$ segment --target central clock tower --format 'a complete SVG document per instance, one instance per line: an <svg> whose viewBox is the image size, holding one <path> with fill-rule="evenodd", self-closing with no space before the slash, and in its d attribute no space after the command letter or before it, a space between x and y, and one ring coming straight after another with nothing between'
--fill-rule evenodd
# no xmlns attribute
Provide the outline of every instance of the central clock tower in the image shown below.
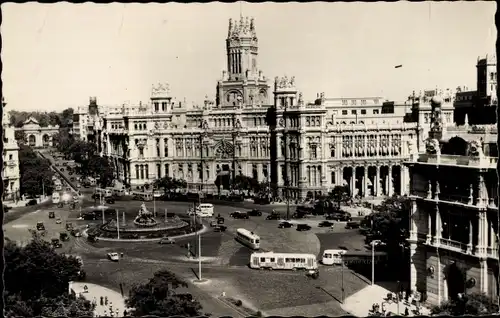
<svg viewBox="0 0 500 318"><path fill-rule="evenodd" d="M256 36L255 27L253 18L244 17L240 17L240 22L229 19L228 36L226 40L227 64L227 70L223 71L222 79L218 81L216 96L216 106L219 108L236 107L240 108L243 107L247 108L260 107L269 105L269 86L265 77L258 68L258 40Z"/></svg>

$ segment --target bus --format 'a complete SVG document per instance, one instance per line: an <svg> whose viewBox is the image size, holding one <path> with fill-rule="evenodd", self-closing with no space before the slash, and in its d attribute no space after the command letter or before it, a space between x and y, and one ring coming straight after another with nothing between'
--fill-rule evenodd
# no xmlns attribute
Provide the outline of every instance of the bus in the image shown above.
<svg viewBox="0 0 500 318"><path fill-rule="evenodd" d="M131 194L134 200L147 201L152 201L153 199L153 194L150 192L144 192L132 191L132 193Z"/></svg>
<svg viewBox="0 0 500 318"><path fill-rule="evenodd" d="M252 232L242 228L238 228L235 235L235 240L248 247L252 249L257 250L260 248L260 237Z"/></svg>
<svg viewBox="0 0 500 318"><path fill-rule="evenodd" d="M94 199L98 199L101 197L105 198L113 196L113 192L110 190L109 189L95 188L94 195L93 194Z"/></svg>
<svg viewBox="0 0 500 318"><path fill-rule="evenodd" d="M63 189L61 184L56 184L55 186L55 190L58 191L62 191L62 189Z"/></svg>
<svg viewBox="0 0 500 318"><path fill-rule="evenodd" d="M338 265L342 264L342 259L343 255L347 252L346 250L328 249L324 251L322 257L321 263L324 265Z"/></svg>
<svg viewBox="0 0 500 318"><path fill-rule="evenodd" d="M112 195L119 197L124 196L125 194L125 189L121 188L112 187L108 187L105 189L111 191Z"/></svg>
<svg viewBox="0 0 500 318"><path fill-rule="evenodd" d="M60 196L58 192L54 192L52 195L52 202L56 204L58 204L60 201Z"/></svg>
<svg viewBox="0 0 500 318"><path fill-rule="evenodd" d="M268 269L272 270L276 269L291 270L316 270L318 267L316 256L312 254L296 253L280 253L268 252L262 253L256 252L258 253L252 253L250 257L250 267L253 269Z"/></svg>
<svg viewBox="0 0 500 318"><path fill-rule="evenodd" d="M213 217L214 213L214 208L213 204L207 203L201 203L197 208L197 209L196 213L201 217Z"/></svg>
<svg viewBox="0 0 500 318"><path fill-rule="evenodd" d="M356 264L360 265L365 264L372 264L372 257L376 264L382 264L386 263L387 259L387 253L380 251L375 251L372 256L372 251L357 251L335 250L325 250L322 257L322 263L325 265L339 265L343 263L352 265Z"/></svg>

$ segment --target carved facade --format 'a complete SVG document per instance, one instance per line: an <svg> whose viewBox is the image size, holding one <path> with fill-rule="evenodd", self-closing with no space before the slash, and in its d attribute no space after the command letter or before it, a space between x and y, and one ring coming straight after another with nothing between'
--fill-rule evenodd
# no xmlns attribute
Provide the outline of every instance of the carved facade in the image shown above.
<svg viewBox="0 0 500 318"><path fill-rule="evenodd" d="M427 301L432 304L438 304L446 300L456 298L460 294L474 292L483 292L496 300L499 294L498 285L498 244L497 240L498 218L498 180L496 171L498 152L496 144L497 130L493 125L484 127L463 125L456 127L448 127L441 130L439 139L434 135L426 141L426 150L407 166L410 168L410 196L412 200L412 206L410 218L411 282L411 288L427 295ZM433 116L433 121L439 121L439 116ZM437 131L431 129L430 136ZM440 126L433 122L431 127Z"/></svg>
<svg viewBox="0 0 500 318"><path fill-rule="evenodd" d="M2 119L3 135L3 157L2 178L4 185L3 201L14 200L20 198L20 184L19 151L19 147L15 137L15 128L10 125L10 115L5 109L6 104L2 97L2 107L4 107L4 115Z"/></svg>
<svg viewBox="0 0 500 318"><path fill-rule="evenodd" d="M403 165L418 148L416 123L404 123L406 105L396 105L387 112L383 97L347 98L326 98L324 93L319 94L314 102L307 103L297 88L295 77L286 76L275 78L273 88L269 86L268 80L258 68L258 41L253 20L242 18L238 21L230 20L226 42L227 69L217 83L215 102L206 97L202 106L175 100L166 84L152 86L150 103L98 109L102 122L102 152L113 159L121 177L135 189L166 175L187 180L191 190L216 192L215 179L242 174L270 183L271 170L277 168L277 183L281 195L287 179L292 198L302 198L313 193L325 193L336 185L348 184L352 195L390 195L394 193L407 193L408 174ZM271 167L271 133L266 120L267 109L272 106L277 109L277 166ZM99 121L88 119L84 126Z"/></svg>

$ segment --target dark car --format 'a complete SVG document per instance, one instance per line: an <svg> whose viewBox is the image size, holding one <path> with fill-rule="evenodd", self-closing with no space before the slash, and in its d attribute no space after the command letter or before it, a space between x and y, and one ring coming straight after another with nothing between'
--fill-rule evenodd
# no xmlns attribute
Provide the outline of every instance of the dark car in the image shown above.
<svg viewBox="0 0 500 318"><path fill-rule="evenodd" d="M50 213L49 211L49 218L53 219L54 217L55 219L55 212L51 211Z"/></svg>
<svg viewBox="0 0 500 318"><path fill-rule="evenodd" d="M59 239L55 238L51 240L51 243L54 248L58 248L62 247L62 245Z"/></svg>
<svg viewBox="0 0 500 318"><path fill-rule="evenodd" d="M33 199L29 200L26 204L26 206L32 206L37 204L37 200L36 199Z"/></svg>
<svg viewBox="0 0 500 318"><path fill-rule="evenodd" d="M281 219L281 218L280 214L274 213L269 215L266 218L266 220L277 220Z"/></svg>
<svg viewBox="0 0 500 318"><path fill-rule="evenodd" d="M297 227L297 231L306 231L311 229L311 226L310 226L306 224L298 224Z"/></svg>
<svg viewBox="0 0 500 318"><path fill-rule="evenodd" d="M8 212L11 208L12 207L6 206L4 203L3 208L4 212Z"/></svg>
<svg viewBox="0 0 500 318"><path fill-rule="evenodd" d="M105 200L105 202L109 204L113 204L115 203L115 199L112 197L106 197Z"/></svg>
<svg viewBox="0 0 500 318"><path fill-rule="evenodd" d="M54 166L58 167L59 166L61 165L57 162L55 162Z"/></svg>
<svg viewBox="0 0 500 318"><path fill-rule="evenodd" d="M69 231L73 230L73 224L71 222L67 222L66 225L66 230Z"/></svg>
<svg viewBox="0 0 500 318"><path fill-rule="evenodd" d="M293 224L289 222L285 221L283 222L282 222L277 226L280 228L289 228L293 227Z"/></svg>
<svg viewBox="0 0 500 318"><path fill-rule="evenodd" d="M61 232L60 235L60 240L63 241L67 241L69 240L69 236L68 233L64 232Z"/></svg>
<svg viewBox="0 0 500 318"><path fill-rule="evenodd" d="M230 217L232 217L236 219L249 219L249 217L248 213L244 212L236 211L232 213L231 212Z"/></svg>
<svg viewBox="0 0 500 318"><path fill-rule="evenodd" d="M63 166L67 166L67 162L63 162L62 165Z"/></svg>
<svg viewBox="0 0 500 318"><path fill-rule="evenodd" d="M352 217L351 217L350 213L344 212L337 212L327 216L327 218L325 219L330 220L341 221L345 221L349 222L352 221Z"/></svg>
<svg viewBox="0 0 500 318"><path fill-rule="evenodd" d="M257 209L252 209L249 213L248 211L248 215L251 216L262 216L262 212Z"/></svg>
<svg viewBox="0 0 500 318"><path fill-rule="evenodd" d="M332 222L327 221L323 221L319 223L318 226L319 227L330 227L334 225L334 223Z"/></svg>
<svg viewBox="0 0 500 318"><path fill-rule="evenodd" d="M70 181L73 182L75 181L75 177L70 177ZM72 174L71 172L70 176Z"/></svg>
<svg viewBox="0 0 500 318"><path fill-rule="evenodd" d="M60 168L60 171L63 172L66 170L64 168Z"/></svg>
<svg viewBox="0 0 500 318"><path fill-rule="evenodd" d="M226 226L222 225L216 225L214 228L214 232L225 232L227 228Z"/></svg>
<svg viewBox="0 0 500 318"><path fill-rule="evenodd" d="M168 237L163 237L159 242L159 244L175 244L175 240L172 239Z"/></svg>
<svg viewBox="0 0 500 318"><path fill-rule="evenodd" d="M45 226L44 226L43 222L37 222L36 229L39 231L43 231L45 230Z"/></svg>
<svg viewBox="0 0 500 318"><path fill-rule="evenodd" d="M355 221L353 222L347 222L346 226L344 227L347 229L358 229L360 226L360 222Z"/></svg>

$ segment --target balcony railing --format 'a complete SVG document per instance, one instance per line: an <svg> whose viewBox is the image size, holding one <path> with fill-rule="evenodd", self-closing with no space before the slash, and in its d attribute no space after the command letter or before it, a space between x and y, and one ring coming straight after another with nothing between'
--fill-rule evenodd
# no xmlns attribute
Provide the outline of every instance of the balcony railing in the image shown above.
<svg viewBox="0 0 500 318"><path fill-rule="evenodd" d="M494 247L487 247L486 250L487 256L492 258L497 259L499 258L498 252L498 248Z"/></svg>
<svg viewBox="0 0 500 318"><path fill-rule="evenodd" d="M469 197L469 196L460 195L443 193L441 192L439 195L439 200L442 201L452 202L456 203L469 204L474 204L475 202L474 198L472 198L472 202Z"/></svg>
<svg viewBox="0 0 500 318"><path fill-rule="evenodd" d="M468 166L482 168L489 168L496 169L497 162L497 158L493 157L485 157L487 156L479 157L473 157L454 155L440 155L424 154L420 154L418 158L417 162L430 163L440 164L445 165Z"/></svg>

